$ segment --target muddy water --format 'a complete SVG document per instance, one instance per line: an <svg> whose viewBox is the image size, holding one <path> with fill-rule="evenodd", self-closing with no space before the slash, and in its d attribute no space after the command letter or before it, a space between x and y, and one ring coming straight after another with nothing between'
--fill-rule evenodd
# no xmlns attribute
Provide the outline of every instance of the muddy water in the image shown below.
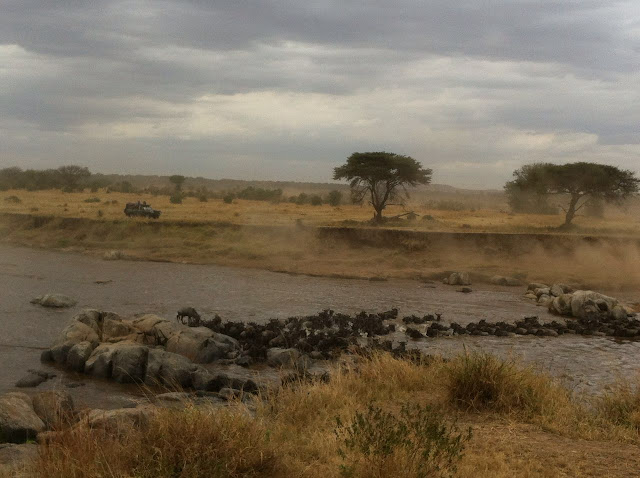
<svg viewBox="0 0 640 478"><path fill-rule="evenodd" d="M522 289L492 286L476 286L471 294L457 293L454 287L397 280L378 282L309 277L216 266L124 261L106 261L85 255L37 250L0 245L0 393L12 389L15 382L30 368L44 368L39 362L40 349L50 345L74 313L84 307L107 309L124 315L145 312L173 318L178 307L192 305L206 317L217 313L225 319L263 321L273 317L312 314L327 308L350 313L363 310L373 312L397 307L402 315L441 312L444 319L465 323L482 319L512 321L527 315L537 315L551 319L545 311L522 298ZM453 353L466 348L480 348L501 354L522 357L565 379L570 386L580 390L595 390L616 378L640 371L640 343L619 342L606 338L563 337L557 338L492 338L465 337L433 339L413 343L434 352ZM63 386L70 382L84 383L82 387L72 389L74 394L90 406L118 406L141 393L134 387L123 387L58 372L58 378L39 387ZM74 309L54 310L30 304L32 297L49 292L66 294L79 300Z"/></svg>

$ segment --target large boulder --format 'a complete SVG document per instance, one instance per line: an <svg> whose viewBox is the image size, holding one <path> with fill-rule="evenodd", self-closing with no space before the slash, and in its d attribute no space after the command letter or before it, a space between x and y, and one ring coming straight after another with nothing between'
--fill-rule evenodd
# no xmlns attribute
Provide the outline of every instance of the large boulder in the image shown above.
<svg viewBox="0 0 640 478"><path fill-rule="evenodd" d="M227 354L239 346L236 340L228 336L214 332L206 327L196 327L194 328L183 328L169 337L166 344L166 350L169 352L180 354L197 363L209 363L217 359L225 358Z"/></svg>
<svg viewBox="0 0 640 478"><path fill-rule="evenodd" d="M72 371L80 373L84 372L85 364L91 355L94 349L94 344L88 341L76 343L69 351L66 358L66 364Z"/></svg>
<svg viewBox="0 0 640 478"><path fill-rule="evenodd" d="M101 331L102 313L100 311L93 309L84 309L73 317L73 320L84 324L92 328L96 333L100 335Z"/></svg>
<svg viewBox="0 0 640 478"><path fill-rule="evenodd" d="M99 345L92 353L85 363L85 373L101 378L112 378L121 383L127 383L140 382L144 380L148 354L149 351L147 347L128 342L121 342L110 344L104 343Z"/></svg>
<svg viewBox="0 0 640 478"><path fill-rule="evenodd" d="M471 285L468 272L453 272L450 276L443 281L445 283L451 285Z"/></svg>
<svg viewBox="0 0 640 478"><path fill-rule="evenodd" d="M89 411L87 418L87 422L90 427L102 429L112 432L125 431L131 426L146 426L152 413L149 408L137 407L139 408L128 408L109 410L94 409Z"/></svg>
<svg viewBox="0 0 640 478"><path fill-rule="evenodd" d="M572 298L572 294L562 294L559 296L554 297L548 304L550 311L559 315L566 316L570 316L572 312L571 306Z"/></svg>
<svg viewBox="0 0 640 478"><path fill-rule="evenodd" d="M132 341L137 341L142 339L142 335L138 329L134 327L131 321L123 319L119 317L110 317L108 318L104 318L102 322L102 333L101 338L103 342L117 342L125 340Z"/></svg>
<svg viewBox="0 0 640 478"><path fill-rule="evenodd" d="M45 424L34 411L31 398L26 394L17 392L13 392L0 396L0 443L24 443L25 441L35 439L38 433L45 429Z"/></svg>
<svg viewBox="0 0 640 478"><path fill-rule="evenodd" d="M44 307L59 308L67 308L75 306L77 303L77 301L67 296L60 294L44 294L46 295L39 296L31 300L31 303L40 305Z"/></svg>
<svg viewBox="0 0 640 478"><path fill-rule="evenodd" d="M144 334L148 335L152 335L155 331L157 326L177 325L167 319L158 316L153 314L146 314L131 320L131 324L139 331ZM175 330L171 327L172 332Z"/></svg>
<svg viewBox="0 0 640 478"><path fill-rule="evenodd" d="M93 328L81 322L73 320L63 331L61 335L49 352L42 355L43 360L51 360L61 365L65 365L67 361L67 355L73 346L81 342L88 342L97 346L100 340L98 335Z"/></svg>
<svg viewBox="0 0 640 478"><path fill-rule="evenodd" d="M537 289L542 289L549 288L549 286L545 284L541 283L533 282L531 283L529 283L527 289L529 291L534 291Z"/></svg>
<svg viewBox="0 0 640 478"><path fill-rule="evenodd" d="M558 297L564 294L571 293L573 290L570 286L563 284L556 283L558 284L553 284L550 289L550 295L555 296L553 297Z"/></svg>
<svg viewBox="0 0 640 478"><path fill-rule="evenodd" d="M102 378L111 378L112 372L112 361L115 348L115 344L101 344L95 348L87 360L85 364L84 372L95 377Z"/></svg>
<svg viewBox="0 0 640 478"><path fill-rule="evenodd" d="M30 465L38 456L38 445L31 443L20 444L4 443L0 445L0 476L13 477L30 476L29 474L23 473L24 469Z"/></svg>
<svg viewBox="0 0 640 478"><path fill-rule="evenodd" d="M192 386L194 373L199 368L188 359L182 355L173 353L158 349L150 349L148 356L145 378L144 377L145 384L152 386L159 385L171 388L187 388Z"/></svg>
<svg viewBox="0 0 640 478"><path fill-rule="evenodd" d="M145 373L149 351L148 347L127 343L119 343L114 345L112 357L112 378L119 383L134 383L144 381Z"/></svg>
<svg viewBox="0 0 640 478"><path fill-rule="evenodd" d="M496 275L490 279L490 283L497 285L508 286L513 287L522 285L522 282L518 279L511 277L504 276L500 276Z"/></svg>
<svg viewBox="0 0 640 478"><path fill-rule="evenodd" d="M609 316L612 314L614 307L618 305L618 301L614 298L590 290L584 291L580 290L572 293L571 306L571 315L576 318L582 319L600 315Z"/></svg>
<svg viewBox="0 0 640 478"><path fill-rule="evenodd" d="M292 367L297 364L300 357L300 353L297 349L291 348L271 348L267 350L267 361L269 365L276 367Z"/></svg>
<svg viewBox="0 0 640 478"><path fill-rule="evenodd" d="M70 393L63 391L54 390L50 391L46 391L35 394L32 399L33 409L38 416L44 423L47 428L51 428L62 421L66 421L72 418L74 411L74 403Z"/></svg>

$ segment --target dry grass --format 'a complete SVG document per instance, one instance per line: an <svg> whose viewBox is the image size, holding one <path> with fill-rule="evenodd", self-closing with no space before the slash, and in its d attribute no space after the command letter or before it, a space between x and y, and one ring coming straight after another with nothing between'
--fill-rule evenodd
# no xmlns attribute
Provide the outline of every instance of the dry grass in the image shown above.
<svg viewBox="0 0 640 478"><path fill-rule="evenodd" d="M640 379L634 383L622 381L613 385L597 402L596 406L602 418L612 423L629 428L636 431L640 431Z"/></svg>
<svg viewBox="0 0 640 478"><path fill-rule="evenodd" d="M444 462L442 474L420 474L413 455L406 452L406 443L399 444L380 460L356 448L342 455L337 451L345 446L344 434L338 433L337 419L348 425L371 405L395 417L406 404L432 409L431 422L454 434L471 426L473 430L471 441L462 441L463 449L456 476L481 478L581 476L627 477L640 463L638 431L599 418L595 412L588 412L555 383L513 363L501 364L498 359L472 358L492 362L481 367L465 365L466 357L459 357L448 363L438 359L423 363L404 362L384 354L335 366L329 382L301 382L258 398L253 405L255 412L251 415L240 402L229 409L189 408L183 411L161 411L144 431L132 429L118 436L82 427L62 434L49 445L43 444L35 475L45 477L206 477L267 476L282 477L353 476L357 477L446 476L452 467ZM493 405L480 411L466 407L460 411L460 397L451 396L460 375L460 367L467 367L467 374L477 374L479 383L492 382L492 389L500 399L484 402ZM371 434L386 436L388 425L372 423ZM344 474L344 463L357 463L352 475ZM577 418L584 424L576 428ZM546 426L553 419L554 427Z"/></svg>
<svg viewBox="0 0 640 478"><path fill-rule="evenodd" d="M196 198L186 198L182 204L171 204L168 196L155 196L144 194L107 193L103 190L96 193L64 193L58 190L34 191L15 190L1 193L1 197L17 196L21 201L18 205L0 199L0 212L33 213L66 217L97 218L100 210L104 219L122 219L125 203L144 199L162 212L161 220L173 221L214 222L225 222L242 225L293 225L298 219L309 225L328 225L340 223L345 220L358 222L367 221L372 218L372 211L368 206L344 205L335 208L328 205L317 206L242 200L234 200L234 204L226 204L221 200L200 201ZM385 212L386 217L399 214L412 209L422 217L429 215L433 220L402 221L389 226L418 230L490 232L545 232L562 224L563 218L559 216L525 214L513 215L504 212L505 207L498 202L494 208L475 209L470 208L460 211L437 210L427 207L425 201L414 201L404 209L398 206L390 206ZM640 234L640 222L636 213L612 208L605 219L577 217L576 226L588 232L601 233ZM85 202L92 198L99 198L100 202Z"/></svg>
<svg viewBox="0 0 640 478"><path fill-rule="evenodd" d="M525 368L510 360L503 360L483 352L472 352L457 357L447 365L449 401L455 406L468 411L490 411L507 414L518 414L530 419L533 417L550 414L570 406L570 397L566 390L554 382L550 377L536 372L530 367Z"/></svg>

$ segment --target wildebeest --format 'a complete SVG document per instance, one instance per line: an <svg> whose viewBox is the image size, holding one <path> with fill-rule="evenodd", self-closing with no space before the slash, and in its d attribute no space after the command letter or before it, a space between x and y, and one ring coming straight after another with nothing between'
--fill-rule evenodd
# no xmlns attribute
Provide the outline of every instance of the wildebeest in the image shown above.
<svg viewBox="0 0 640 478"><path fill-rule="evenodd" d="M195 327L200 326L201 322L201 318L197 311L192 307L182 307L177 313L176 319L184 325L184 318L187 318L187 325L191 327Z"/></svg>

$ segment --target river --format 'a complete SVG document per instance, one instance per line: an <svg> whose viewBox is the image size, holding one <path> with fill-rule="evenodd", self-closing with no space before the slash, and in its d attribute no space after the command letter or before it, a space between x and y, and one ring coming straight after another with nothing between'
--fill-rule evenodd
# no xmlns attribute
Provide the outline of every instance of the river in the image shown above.
<svg viewBox="0 0 640 478"><path fill-rule="evenodd" d="M346 313L364 311L373 312L399 308L400 315L441 313L444 321L456 321L463 324L485 318L490 321L513 321L529 314L552 320L545 310L523 299L523 288L477 285L471 294L456 293L456 288L437 283L425 284L414 281L392 280L381 282L300 276L249 269L241 269L209 265L122 261L105 261L94 256L0 245L0 393L14 389L14 383L30 368L47 369L39 363L40 350L51 344L76 311L86 307L113 311L123 315L150 313L172 318L179 307L194 306L205 317L217 314L227 320L263 321L268 319L310 314L329 308ZM506 356L514 356L535 364L559 377L577 391L595 391L619 377L628 377L640 371L640 343L602 338L563 336L558 338L521 337L509 338L485 337L460 337L423 340L412 344L434 353L452 353L477 347ZM62 386L70 382L83 383L82 387L71 389L81 402L91 406L119 406L142 393L135 387L124 387L71 375L57 370L58 377L38 388ZM78 300L78 305L71 309L55 310L33 305L29 301L35 296L52 292L62 293Z"/></svg>

